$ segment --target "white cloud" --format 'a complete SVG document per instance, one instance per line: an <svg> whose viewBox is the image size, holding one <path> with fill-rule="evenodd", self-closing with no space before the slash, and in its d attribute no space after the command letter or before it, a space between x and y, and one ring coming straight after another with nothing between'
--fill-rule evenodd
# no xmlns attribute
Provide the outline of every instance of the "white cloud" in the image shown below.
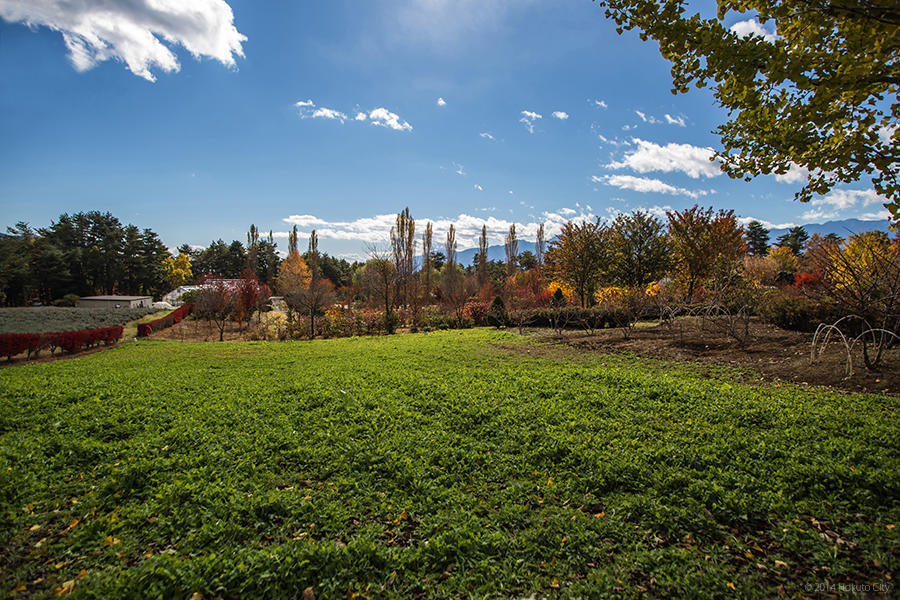
<svg viewBox="0 0 900 600"><path fill-rule="evenodd" d="M645 173L655 171L667 172L680 171L693 178L705 177L709 178L718 176L722 174L717 162L710 160L714 154L712 148L672 143L662 146L649 141L633 138L632 141L637 147L626 154L622 161L609 163L607 167L613 169L630 168L640 173Z"/></svg>
<svg viewBox="0 0 900 600"><path fill-rule="evenodd" d="M0 17L9 22L21 22L33 27L44 26L61 33L74 68L80 72L90 69L99 63L111 59L122 61L132 73L149 81L155 81L154 68L169 73L180 70L178 59L170 46L181 45L195 58L209 57L229 67L235 67L235 57L244 57L242 44L248 39L234 27L234 15L228 3L223 0L195 0L191 2L152 0L105 1L71 0L1 0Z"/></svg>
<svg viewBox="0 0 900 600"><path fill-rule="evenodd" d="M569 116L566 112L562 111L554 111L552 114L553 117L560 120L565 120L569 118Z"/></svg>
<svg viewBox="0 0 900 600"><path fill-rule="evenodd" d="M467 175L464 169L464 166L455 162L452 163L455 173L459 175L463 176Z"/></svg>
<svg viewBox="0 0 900 600"><path fill-rule="evenodd" d="M696 199L709 193L705 190L690 190L673 186L658 179L644 178L625 175L608 175L601 177L593 176L592 181L596 183L601 183L622 189L628 189L639 192L644 193L652 192L675 195L682 195Z"/></svg>
<svg viewBox="0 0 900 600"><path fill-rule="evenodd" d="M362 112L357 112L356 116L355 116L354 120L359 121L363 121L367 120L368 116L366 113Z"/></svg>
<svg viewBox="0 0 900 600"><path fill-rule="evenodd" d="M676 125L682 127L686 127L685 118L682 116L674 117L669 114L665 114L664 117L667 123L672 125Z"/></svg>
<svg viewBox="0 0 900 600"><path fill-rule="evenodd" d="M879 128L878 132L879 138L882 143L889 146L892 142L893 136L895 136L897 131L900 126L896 125L891 126L887 126Z"/></svg>
<svg viewBox="0 0 900 600"><path fill-rule="evenodd" d="M447 102L441 97L440 96L437 100L437 106L438 106L442 107L447 105Z"/></svg>
<svg viewBox="0 0 900 600"><path fill-rule="evenodd" d="M886 220L891 219L892 215L889 211L885 209L877 212L865 213L859 216L859 219L864 220Z"/></svg>
<svg viewBox="0 0 900 600"><path fill-rule="evenodd" d="M339 120L342 124L347 119L347 115L335 110L323 107L319 107L312 113L311 118L322 118L334 120Z"/></svg>
<svg viewBox="0 0 900 600"><path fill-rule="evenodd" d="M837 211L829 211L822 209L813 209L803 213L800 218L806 223L813 222L823 222L836 219L841 214Z"/></svg>
<svg viewBox="0 0 900 600"><path fill-rule="evenodd" d="M492 141L496 139L495 138L491 133L487 132L482 132L479 134L481 138L487 139Z"/></svg>
<svg viewBox="0 0 900 600"><path fill-rule="evenodd" d="M603 108L605 109L609 107L608 106L606 102L602 100L594 100L593 103L596 107Z"/></svg>
<svg viewBox="0 0 900 600"><path fill-rule="evenodd" d="M776 35L770 32L756 19L748 19L750 20L739 21L732 25L730 29L740 37L746 37L754 35L761 37L766 41L771 43L775 41Z"/></svg>
<svg viewBox="0 0 900 600"><path fill-rule="evenodd" d="M766 220L752 217L739 217L737 220L739 224L745 227L752 221L756 221L763 225L766 229L787 229L796 226L796 223L792 222L778 223L778 224L770 222Z"/></svg>
<svg viewBox="0 0 900 600"><path fill-rule="evenodd" d="M484 188L480 185L479 184L475 184L474 187L475 190L479 191L483 191Z"/></svg>
<svg viewBox="0 0 900 600"><path fill-rule="evenodd" d="M635 129L638 127L635 125L631 125L625 124L627 125L622 126L622 130L625 131L629 131L633 129Z"/></svg>
<svg viewBox="0 0 900 600"><path fill-rule="evenodd" d="M375 244L387 242L390 232L396 221L396 214L383 214L351 221L328 221L312 215L295 215L282 219L285 223L303 228L299 233L304 236L309 234L309 230L315 229L319 237L323 239L344 240ZM429 219L414 216L418 226L424 228L426 221L432 221L435 241L441 240L452 223L455 227L460 248L476 247L481 233L482 225L486 226L490 243L497 244L502 243L514 221L496 218L492 216L484 218L461 213L453 219L444 217ZM544 224L546 238L551 238L560 232L562 225L571 220L591 220L596 217L587 210L561 209L555 212L545 212L539 220L524 223L515 222L519 239L531 241L535 239L539 225ZM275 232L274 237L286 238L289 232ZM494 212L490 207L483 212Z"/></svg>
<svg viewBox="0 0 900 600"><path fill-rule="evenodd" d="M384 108L377 108L369 112L368 116L373 125L377 125L399 131L412 131L412 126L406 121L401 121L400 117L396 114L391 112Z"/></svg>
<svg viewBox="0 0 900 600"><path fill-rule="evenodd" d="M873 189L863 190L834 189L826 195L812 199L810 204L814 206L828 206L838 210L845 210L856 206L861 203L864 206L869 206L873 204L887 202L886 198L879 196Z"/></svg>
<svg viewBox="0 0 900 600"><path fill-rule="evenodd" d="M308 100L304 101L299 101L294 105L299 109L301 109L310 107L310 108L315 106L314 102L311 100Z"/></svg>
<svg viewBox="0 0 900 600"><path fill-rule="evenodd" d="M536 120L542 119L542 115L532 111L522 110L521 113L522 117L519 121L524 124L525 128L530 132L528 133L534 133L534 124Z"/></svg>
<svg viewBox="0 0 900 600"><path fill-rule="evenodd" d="M640 110L633 111L640 117L643 122L651 124L657 124L661 122L653 116L648 116Z"/></svg>
<svg viewBox="0 0 900 600"><path fill-rule="evenodd" d="M787 171L783 174L776 174L775 177L776 181L783 183L793 184L807 181L809 174L809 170L802 166L796 164L792 162L789 166Z"/></svg>

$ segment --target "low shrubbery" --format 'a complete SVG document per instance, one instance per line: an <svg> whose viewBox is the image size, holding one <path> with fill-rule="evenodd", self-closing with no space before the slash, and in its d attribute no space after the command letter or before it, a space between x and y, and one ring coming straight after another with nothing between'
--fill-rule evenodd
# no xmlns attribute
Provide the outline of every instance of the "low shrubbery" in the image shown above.
<svg viewBox="0 0 900 600"><path fill-rule="evenodd" d="M776 289L764 294L756 311L762 320L786 329L810 332L815 331L818 325L822 323L832 323L846 315L847 311L838 306L810 298L803 295L789 293Z"/></svg>
<svg viewBox="0 0 900 600"><path fill-rule="evenodd" d="M108 309L61 307L31 307L27 308L0 308L0 333L46 333L98 329L124 324L141 318L158 311L152 308L130 308Z"/></svg>
<svg viewBox="0 0 900 600"><path fill-rule="evenodd" d="M181 321L193 311L193 303L187 303L176 309L164 317L145 323L138 324L137 333L138 337L144 337L149 335L154 331L158 331L169 327Z"/></svg>
<svg viewBox="0 0 900 600"><path fill-rule="evenodd" d="M119 340L123 332L123 326L119 325L105 328L47 333L10 333L0 334L0 355L10 360L14 356L24 353L30 358L44 349L48 349L52 355L58 348L71 354L103 343L109 345Z"/></svg>
<svg viewBox="0 0 900 600"><path fill-rule="evenodd" d="M559 308L542 308L510 311L508 315L508 324L517 326L538 327L546 327L564 329L596 329L622 327L631 325L635 319L633 313L627 310L598 307L590 308L568 307Z"/></svg>

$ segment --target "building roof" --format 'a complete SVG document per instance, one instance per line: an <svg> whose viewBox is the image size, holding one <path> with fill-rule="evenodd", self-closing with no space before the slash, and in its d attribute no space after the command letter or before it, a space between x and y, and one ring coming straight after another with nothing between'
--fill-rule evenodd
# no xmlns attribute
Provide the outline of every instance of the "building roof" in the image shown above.
<svg viewBox="0 0 900 600"><path fill-rule="evenodd" d="M139 300L143 299L152 298L151 296L130 296L108 295L103 295L101 296L97 296L81 297L80 300L92 300L115 301L128 301Z"/></svg>

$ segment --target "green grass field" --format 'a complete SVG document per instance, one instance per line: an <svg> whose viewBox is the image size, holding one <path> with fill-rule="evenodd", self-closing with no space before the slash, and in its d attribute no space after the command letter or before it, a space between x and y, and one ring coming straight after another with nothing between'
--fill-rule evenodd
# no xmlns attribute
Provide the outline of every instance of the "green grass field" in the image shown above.
<svg viewBox="0 0 900 600"><path fill-rule="evenodd" d="M677 598L815 596L815 586L890 586L900 567L900 432L897 399L785 387L740 385L728 382L729 370L703 375L689 367L627 357L580 354L501 332L478 330L314 342L210 344L144 341L72 360L0 369L0 594L16 597L181 598L300 598L309 587L317 598L672 597Z"/></svg>

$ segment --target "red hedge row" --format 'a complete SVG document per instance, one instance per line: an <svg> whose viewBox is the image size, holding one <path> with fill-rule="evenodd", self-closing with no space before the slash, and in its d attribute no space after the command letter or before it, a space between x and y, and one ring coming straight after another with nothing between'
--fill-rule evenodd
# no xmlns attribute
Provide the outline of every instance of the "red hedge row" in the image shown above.
<svg viewBox="0 0 900 600"><path fill-rule="evenodd" d="M154 331L159 331L169 327L180 321L193 312L193 303L188 303L183 305L169 314L162 318L151 321L146 323L138 324L137 333L138 337L144 337L149 335Z"/></svg>
<svg viewBox="0 0 900 600"><path fill-rule="evenodd" d="M46 348L53 352L58 348L71 353L77 352L87 347L92 347L102 342L108 345L113 343L121 338L123 331L123 325L104 328L39 334L0 334L0 355L9 358L24 352L28 352L28 357Z"/></svg>

